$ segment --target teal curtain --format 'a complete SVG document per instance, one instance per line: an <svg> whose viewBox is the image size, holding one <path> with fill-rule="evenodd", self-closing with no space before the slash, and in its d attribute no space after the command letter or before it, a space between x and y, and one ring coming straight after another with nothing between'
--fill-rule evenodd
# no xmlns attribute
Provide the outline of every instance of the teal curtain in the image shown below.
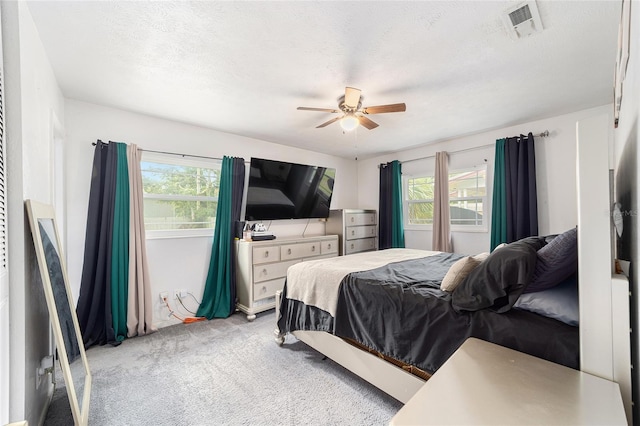
<svg viewBox="0 0 640 426"><path fill-rule="evenodd" d="M393 199L392 206L392 248L404 248L405 246L403 223L402 187L402 178L401 165L399 161L395 160L391 163L392 181L392 185L393 191L392 195Z"/></svg>
<svg viewBox="0 0 640 426"><path fill-rule="evenodd" d="M227 318L232 312L233 301L232 296L232 274L233 266L232 243L234 235L232 229L234 225L232 217L233 177L233 170L234 158L223 156L215 227L210 262L202 302L197 311L197 317L216 318Z"/></svg>
<svg viewBox="0 0 640 426"><path fill-rule="evenodd" d="M401 165L399 161L395 160L385 164L380 164L380 181L379 204L379 249L396 248L405 248L403 221L402 191L401 176Z"/></svg>
<svg viewBox="0 0 640 426"><path fill-rule="evenodd" d="M129 214L130 210L128 161L126 144L111 142L117 145L117 166L115 200L113 223L112 258L111 269L111 304L112 318L116 341L123 341L127 335L128 280L129 276Z"/></svg>
<svg viewBox="0 0 640 426"><path fill-rule="evenodd" d="M507 242L507 216L506 193L505 147L506 139L500 139L496 141L494 166L493 187L492 212L491 227L491 241L490 250L493 251L495 247L502 243Z"/></svg>

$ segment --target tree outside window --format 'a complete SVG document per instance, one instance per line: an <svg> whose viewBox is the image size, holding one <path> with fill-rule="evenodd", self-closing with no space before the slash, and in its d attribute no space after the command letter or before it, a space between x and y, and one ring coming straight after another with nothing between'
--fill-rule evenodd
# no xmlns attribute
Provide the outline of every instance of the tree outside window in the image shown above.
<svg viewBox="0 0 640 426"><path fill-rule="evenodd" d="M434 203L434 186L435 180L433 176L425 176L423 177L408 178L406 186L406 196L405 198L407 205L409 225L430 225L433 223Z"/></svg>
<svg viewBox="0 0 640 426"><path fill-rule="evenodd" d="M210 229L215 227L215 221L219 188L220 174L220 163L215 161L207 162L200 160L192 161L182 158L173 159L168 156L164 158L156 156L148 156L152 158L143 158L141 165L144 198L145 230L153 231L203 229Z"/></svg>

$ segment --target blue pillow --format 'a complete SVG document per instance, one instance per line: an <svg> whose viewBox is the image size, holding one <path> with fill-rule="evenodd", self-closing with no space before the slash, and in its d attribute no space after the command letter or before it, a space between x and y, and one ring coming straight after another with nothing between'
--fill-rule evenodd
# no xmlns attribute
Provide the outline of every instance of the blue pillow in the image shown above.
<svg viewBox="0 0 640 426"><path fill-rule="evenodd" d="M524 293L536 292L546 290L552 288L577 272L578 261L577 250L577 228L573 228L553 238L548 244L537 251L537 260L531 281L525 289Z"/></svg>
<svg viewBox="0 0 640 426"><path fill-rule="evenodd" d="M579 320L579 312L578 289L576 276L575 274L553 288L546 290L537 292L522 294L514 304L514 308L526 310L548 317L561 321L572 326L578 326Z"/></svg>

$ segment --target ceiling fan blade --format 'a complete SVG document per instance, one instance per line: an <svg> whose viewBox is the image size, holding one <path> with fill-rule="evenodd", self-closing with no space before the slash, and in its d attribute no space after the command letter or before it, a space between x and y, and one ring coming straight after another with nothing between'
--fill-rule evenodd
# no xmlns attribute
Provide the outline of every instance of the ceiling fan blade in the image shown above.
<svg viewBox="0 0 640 426"><path fill-rule="evenodd" d="M341 112L340 110L324 108L303 107L297 107L297 110L314 111L327 112L332 113L336 113Z"/></svg>
<svg viewBox="0 0 640 426"><path fill-rule="evenodd" d="M335 122L336 121L340 120L343 117L341 116L334 118L318 126L315 127L317 128L321 128L325 127L330 124Z"/></svg>
<svg viewBox="0 0 640 426"><path fill-rule="evenodd" d="M362 116L358 116L359 121L362 126L370 130L374 129L375 128L379 125L366 117Z"/></svg>
<svg viewBox="0 0 640 426"><path fill-rule="evenodd" d="M394 104L375 106L367 107L362 109L362 112L366 114L376 114L385 113L398 112L402 112L406 111L406 107L405 103L397 103L399 104Z"/></svg>
<svg viewBox="0 0 640 426"><path fill-rule="evenodd" d="M345 87L345 93L344 104L348 107L353 109L357 108L359 103L362 90L350 87Z"/></svg>

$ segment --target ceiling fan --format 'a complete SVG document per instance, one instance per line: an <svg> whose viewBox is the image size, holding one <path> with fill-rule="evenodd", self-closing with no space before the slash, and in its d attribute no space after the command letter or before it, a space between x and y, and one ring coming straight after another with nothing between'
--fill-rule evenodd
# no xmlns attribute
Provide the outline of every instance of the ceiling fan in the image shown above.
<svg viewBox="0 0 640 426"><path fill-rule="evenodd" d="M298 107L297 110L316 111L334 113L342 113L342 115L319 125L315 128L321 128L340 120L340 125L344 130L349 131L355 129L359 124L370 130L378 127L378 124L366 117L365 115L406 111L406 105L402 103L366 107L362 108L362 103L361 90L350 87L345 87L345 94L338 99L338 109L317 108L309 107Z"/></svg>

